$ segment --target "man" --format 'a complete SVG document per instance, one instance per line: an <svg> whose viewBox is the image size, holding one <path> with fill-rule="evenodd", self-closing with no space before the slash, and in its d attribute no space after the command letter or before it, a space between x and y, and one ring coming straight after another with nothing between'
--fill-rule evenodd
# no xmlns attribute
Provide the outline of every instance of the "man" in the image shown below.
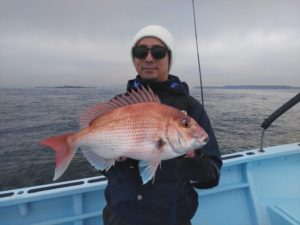
<svg viewBox="0 0 300 225"><path fill-rule="evenodd" d="M163 104L169 105L185 111L192 117L205 129L209 136L208 144L202 149L198 149L187 155L169 160L162 161L161 166L156 172L155 177L155 183L149 182L143 185L139 176L137 161L132 159L123 159L118 162L105 174L108 178L108 184L105 193L107 204L105 208L103 217L105 225L165 225L169 224L180 225L189 225L198 207L198 198L197 193L193 188L209 188L217 185L219 181L219 171L222 165L219 148L209 120L203 107L197 100L190 96L187 84L180 81L178 77L168 74L174 58L173 53L174 46L172 37L168 30L163 27L155 25L151 25L144 28L137 33L133 41L133 46L131 54L134 66L138 74L136 78L128 81L128 91L139 88L143 85L148 86L157 94Z"/></svg>

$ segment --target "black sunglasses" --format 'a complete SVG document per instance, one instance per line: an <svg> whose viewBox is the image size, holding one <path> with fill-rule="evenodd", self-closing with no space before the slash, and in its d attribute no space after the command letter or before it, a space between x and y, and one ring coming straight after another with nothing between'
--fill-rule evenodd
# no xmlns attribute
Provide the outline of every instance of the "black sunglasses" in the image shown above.
<svg viewBox="0 0 300 225"><path fill-rule="evenodd" d="M145 45L137 45L139 46L134 46L132 49L132 53L133 57L140 59L145 59L147 56L150 49L151 54L154 59L160 59L164 58L167 52L168 52L168 48L162 46L156 45L152 46L154 47L149 48Z"/></svg>

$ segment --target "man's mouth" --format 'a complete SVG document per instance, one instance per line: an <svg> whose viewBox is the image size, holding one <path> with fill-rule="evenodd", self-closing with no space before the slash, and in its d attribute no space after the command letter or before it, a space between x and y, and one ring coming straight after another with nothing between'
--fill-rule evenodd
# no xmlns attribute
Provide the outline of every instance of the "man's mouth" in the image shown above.
<svg viewBox="0 0 300 225"><path fill-rule="evenodd" d="M157 68L155 67L142 67L142 70L157 70Z"/></svg>

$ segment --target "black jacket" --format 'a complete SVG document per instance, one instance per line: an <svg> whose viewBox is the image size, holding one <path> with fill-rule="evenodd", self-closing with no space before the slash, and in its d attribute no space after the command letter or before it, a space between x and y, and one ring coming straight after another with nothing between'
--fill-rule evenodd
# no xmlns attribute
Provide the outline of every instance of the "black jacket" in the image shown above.
<svg viewBox="0 0 300 225"><path fill-rule="evenodd" d="M161 103L166 104L185 111L199 123L209 135L209 141L204 148L196 152L196 157L192 159L188 158L180 157L169 160L162 161L161 168L156 171L154 183L150 182L144 185L142 185L138 169L138 161L129 159L123 162L118 162L105 174L108 178L108 184L106 190L106 198L108 207L112 210L128 224L146 225L163 224L178 224L189 221L193 216L197 209L198 203L198 198L197 193L193 187L200 188L205 188L212 187L218 184L219 178L219 171L222 165L219 149L218 145L209 120L203 107L197 100L190 96L187 84L180 81L176 76L170 75L168 81L164 82L154 82L141 80L138 75L135 79L128 81L127 90L139 88L141 85L148 86L157 94L160 99Z"/></svg>

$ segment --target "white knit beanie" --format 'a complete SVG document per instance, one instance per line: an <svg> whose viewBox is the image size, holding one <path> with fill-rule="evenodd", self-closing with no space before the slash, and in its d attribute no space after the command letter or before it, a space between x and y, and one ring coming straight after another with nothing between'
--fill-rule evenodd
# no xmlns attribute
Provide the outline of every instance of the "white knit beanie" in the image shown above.
<svg viewBox="0 0 300 225"><path fill-rule="evenodd" d="M162 26L158 25L149 25L136 32L138 33L134 36L132 46L134 46L142 39L146 37L153 37L158 39L162 41L170 51L170 61L169 66L170 64L169 70L170 70L173 59L174 47L174 40L171 34L167 29ZM131 54L132 60L134 59L131 51Z"/></svg>

